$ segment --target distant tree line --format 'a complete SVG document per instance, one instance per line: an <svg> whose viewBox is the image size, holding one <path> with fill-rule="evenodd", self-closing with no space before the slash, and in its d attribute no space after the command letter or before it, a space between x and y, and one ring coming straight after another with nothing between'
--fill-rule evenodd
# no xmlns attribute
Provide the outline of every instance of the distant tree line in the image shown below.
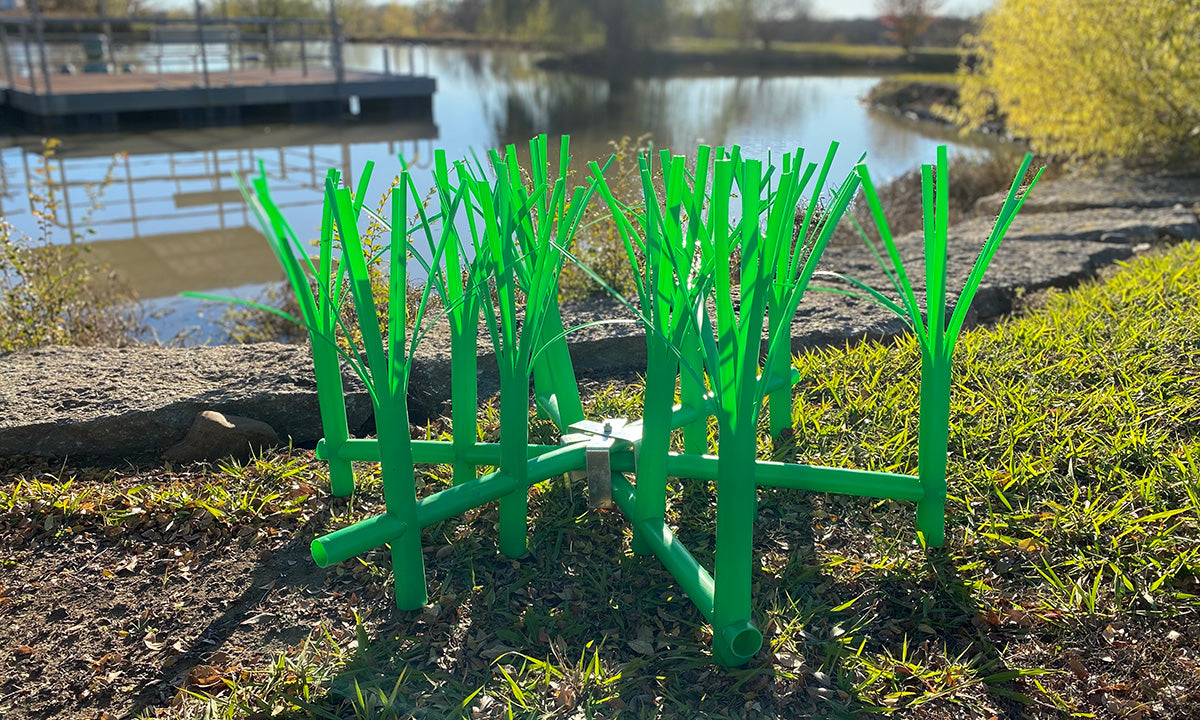
<svg viewBox="0 0 1200 720"><path fill-rule="evenodd" d="M520 40L574 48L598 47L616 59L662 42L669 36L734 39L768 49L775 43L814 42L883 45L896 43L908 49L917 34L926 45L953 46L977 27L975 21L958 18L940 18L930 23L939 0L879 0L878 12L890 21L885 25L877 18L824 20L813 18L813 0L419 0L416 4L394 0L335 0L338 16L346 35L359 38L456 34ZM44 15L131 17L153 15L192 16L192 3L166 7L161 0L37 0ZM328 17L328 0L200 0L208 18L260 17L277 20Z"/></svg>

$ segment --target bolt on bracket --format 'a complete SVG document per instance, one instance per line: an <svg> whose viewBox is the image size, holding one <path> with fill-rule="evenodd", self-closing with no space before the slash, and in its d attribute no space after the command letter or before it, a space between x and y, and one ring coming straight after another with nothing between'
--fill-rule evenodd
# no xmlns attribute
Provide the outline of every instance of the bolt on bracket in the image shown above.
<svg viewBox="0 0 1200 720"><path fill-rule="evenodd" d="M582 420L569 426L570 432L561 437L560 442L564 445L586 443L586 471L572 471L571 480L586 478L588 485L589 507L607 509L613 506L611 478L611 463L610 450L616 446L629 447L634 450L636 468L636 457L642 434L640 421L630 422L624 418L607 418L601 421Z"/></svg>

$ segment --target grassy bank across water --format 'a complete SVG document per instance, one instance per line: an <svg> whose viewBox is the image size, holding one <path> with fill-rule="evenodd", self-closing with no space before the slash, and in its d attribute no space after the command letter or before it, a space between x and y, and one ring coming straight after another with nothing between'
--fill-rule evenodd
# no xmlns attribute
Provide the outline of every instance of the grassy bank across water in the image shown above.
<svg viewBox="0 0 1200 720"><path fill-rule="evenodd" d="M899 47L826 43L776 43L766 49L753 45L740 45L733 40L685 38L672 40L663 47L647 49L623 59L623 71L635 75L690 75L786 73L830 73L853 72L878 73L953 73L960 65L960 54L956 48L919 48L910 61ZM610 66L602 51L586 51L549 57L539 63L546 68L602 76Z"/></svg>
<svg viewBox="0 0 1200 720"><path fill-rule="evenodd" d="M379 479L363 466L363 492L353 500L329 498L307 453L281 454L244 466L79 475L74 483L14 470L0 488L0 602L9 621L0 626L0 646L13 670L0 683L0 712L11 718L40 717L47 706L66 718L136 710L170 716L470 717L729 718L897 713L907 718L1095 717L1192 718L1200 707L1200 630L1195 622L1200 596L1200 246L1193 242L1141 257L1097 283L1042 299L1025 317L965 334L959 345L951 418L947 546L927 553L914 542L910 505L789 491L762 491L755 547L757 619L767 642L747 668L720 671L709 664L706 624L656 561L630 556L628 526L611 514L587 510L586 493L559 479L540 484L531 496L531 555L516 562L496 556L493 507L482 508L425 532L432 604L413 614L394 610L386 550L322 572L303 553L314 533L379 511ZM917 348L912 341L890 346L867 344L800 355L794 433L777 447L762 436L761 455L897 472L916 470ZM712 487L680 480L673 485L669 523L711 563ZM590 416L637 415L640 386L595 387L588 397ZM420 477L430 493L449 481L443 467ZM494 407L479 416L485 440L499 432ZM75 663L52 659L65 646L80 656ZM424 437L445 431L438 424L419 430Z"/></svg>

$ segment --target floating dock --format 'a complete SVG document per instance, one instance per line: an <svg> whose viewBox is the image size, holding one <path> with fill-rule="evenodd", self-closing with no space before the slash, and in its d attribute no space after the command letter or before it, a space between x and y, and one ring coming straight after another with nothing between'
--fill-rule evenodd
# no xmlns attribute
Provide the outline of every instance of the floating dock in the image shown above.
<svg viewBox="0 0 1200 720"><path fill-rule="evenodd" d="M0 122L37 134L266 123L330 122L346 118L419 120L431 118L435 79L417 75L411 57L406 74L393 74L385 55L385 73L345 69L340 38L320 21L289 21L300 29L288 35L265 19L216 22L201 18L182 28L176 25L134 31L146 21L81 19L67 20L32 17L0 20L6 83L0 103ZM123 35L111 28L132 28Z"/></svg>

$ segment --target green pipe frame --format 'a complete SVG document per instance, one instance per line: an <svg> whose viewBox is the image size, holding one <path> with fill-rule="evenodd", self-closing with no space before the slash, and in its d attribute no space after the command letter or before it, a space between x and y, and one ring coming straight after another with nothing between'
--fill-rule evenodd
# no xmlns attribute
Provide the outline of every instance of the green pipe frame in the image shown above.
<svg viewBox="0 0 1200 720"><path fill-rule="evenodd" d="M371 164L352 194L334 170L327 177L319 257L310 259L273 202L264 171L244 190L300 301L301 322L309 329L324 437L316 455L329 464L333 495L352 493L351 462L381 463L386 512L313 540L312 557L323 568L387 544L392 552L397 608L415 610L426 602L420 530L490 502L500 503L499 550L516 559L526 552L528 487L587 467L586 443L539 445L528 443L530 399L564 433L585 417L558 303L558 278L590 198L597 193L611 210L636 278L637 298L622 301L640 317L647 335L646 389L640 439L614 445L609 454L613 500L633 527L633 552L657 556L713 627L713 659L726 666L751 662L763 643L751 617L752 541L759 486L916 502L916 525L930 547L943 543L952 354L967 308L1004 233L1024 200L1025 162L951 317L946 317L946 154L940 148L936 165L924 167L928 313L919 308L862 160L817 213L837 149L833 144L820 164L804 161L803 149L783 156L781 165L741 157L740 148L699 148L695 162L664 152L641 157L642 203L632 206L615 196L595 162L585 185L568 189L569 145L564 135L553 174L545 135L530 141L530 167L520 167L514 146L488 155L491 176L480 161L448 163L443 152L435 153L433 211L429 213L405 166L390 193L392 223L367 209L371 221L388 232L388 319L379 321L371 288L384 259L358 231ZM917 476L759 460L756 456L758 418L765 400L776 437L792 423L791 321L837 222L861 185L884 247L867 244L888 274L899 302L851 278L832 276L853 288L820 288L875 301L906 319L923 346ZM413 355L429 324L430 297L438 298L451 329L451 442L413 440L408 429L407 388ZM670 476L717 483L716 562L710 573L665 525L667 480ZM481 322L492 342L500 374L500 442L480 442L477 431L476 355ZM341 371L343 362L367 384L376 413L377 439L348 437ZM453 466L452 486L417 499L414 480L417 464L443 464ZM410 260L421 265L427 278L413 311L405 266ZM716 417L718 453L709 454L708 423ZM682 431L682 453L670 449L675 430ZM736 275L727 259L741 253ZM740 197L740 218L729 200ZM479 465L498 469L478 476Z"/></svg>

